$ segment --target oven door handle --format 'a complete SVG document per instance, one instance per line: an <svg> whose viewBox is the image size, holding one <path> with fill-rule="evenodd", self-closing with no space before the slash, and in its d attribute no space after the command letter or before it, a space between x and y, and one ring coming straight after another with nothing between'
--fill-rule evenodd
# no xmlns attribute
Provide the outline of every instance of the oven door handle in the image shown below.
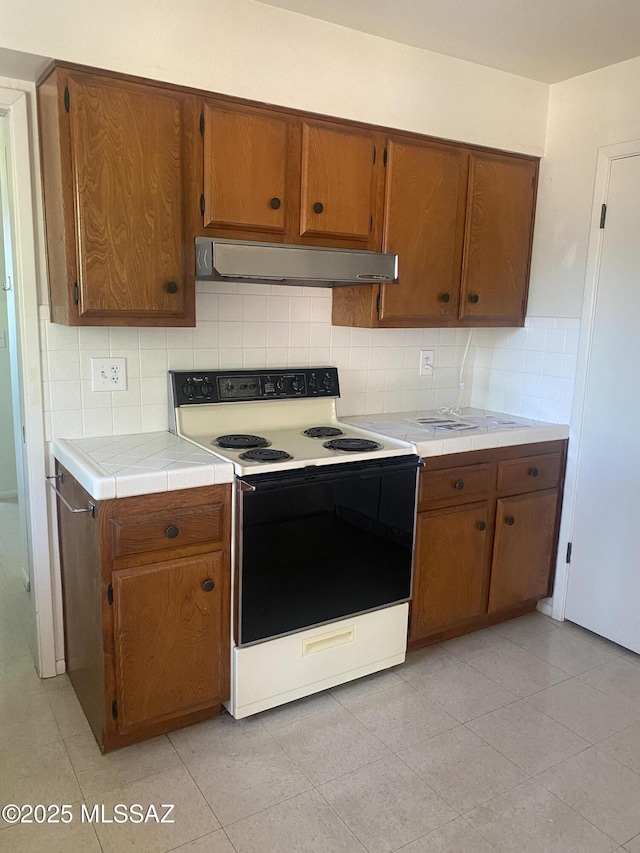
<svg viewBox="0 0 640 853"><path fill-rule="evenodd" d="M241 479L237 481L240 492L255 492L257 487Z"/></svg>

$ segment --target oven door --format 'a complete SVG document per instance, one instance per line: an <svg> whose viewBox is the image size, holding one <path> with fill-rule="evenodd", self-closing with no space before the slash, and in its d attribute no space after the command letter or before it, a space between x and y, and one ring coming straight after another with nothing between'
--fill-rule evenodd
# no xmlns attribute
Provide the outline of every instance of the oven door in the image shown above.
<svg viewBox="0 0 640 853"><path fill-rule="evenodd" d="M404 601L410 599L416 502L417 470L422 463L418 456L409 455L373 461L317 466L282 473L247 476L241 480L238 594L238 646L243 646Z"/></svg>

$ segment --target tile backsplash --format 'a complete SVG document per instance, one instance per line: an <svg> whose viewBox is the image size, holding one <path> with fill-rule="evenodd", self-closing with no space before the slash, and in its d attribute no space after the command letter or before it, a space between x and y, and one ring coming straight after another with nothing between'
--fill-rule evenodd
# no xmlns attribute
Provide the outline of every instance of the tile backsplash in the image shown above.
<svg viewBox="0 0 640 853"><path fill-rule="evenodd" d="M481 329L474 331L473 342L475 346L471 401L472 405L536 419L564 423L570 422L573 397L580 325L580 318L550 318L532 317L526 319L524 329Z"/></svg>
<svg viewBox="0 0 640 853"><path fill-rule="evenodd" d="M459 386L460 367L470 331L462 329L363 329L331 326L331 290L323 288L198 283L196 298L197 327L192 329L171 329L98 327L74 328L49 323L47 306L41 306L41 339L44 385L45 430L47 439L134 433L166 429L168 410L167 369L250 368L332 365L339 369L342 396L338 403L339 416L422 409L471 403L474 346L470 347L465 363L463 391ZM127 359L127 390L117 392L91 391L91 357L119 356ZM434 349L436 369L431 376L419 376L419 353L422 348ZM480 332L473 331L472 345Z"/></svg>

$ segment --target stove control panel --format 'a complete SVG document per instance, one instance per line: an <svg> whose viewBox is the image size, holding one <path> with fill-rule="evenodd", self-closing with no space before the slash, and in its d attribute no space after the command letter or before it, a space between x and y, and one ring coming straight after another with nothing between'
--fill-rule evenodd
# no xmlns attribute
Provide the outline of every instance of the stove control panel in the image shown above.
<svg viewBox="0 0 640 853"><path fill-rule="evenodd" d="M170 389L174 407L194 404L322 397L339 397L338 370L332 367L277 370L244 370L226 371L212 370L198 371L169 371Z"/></svg>

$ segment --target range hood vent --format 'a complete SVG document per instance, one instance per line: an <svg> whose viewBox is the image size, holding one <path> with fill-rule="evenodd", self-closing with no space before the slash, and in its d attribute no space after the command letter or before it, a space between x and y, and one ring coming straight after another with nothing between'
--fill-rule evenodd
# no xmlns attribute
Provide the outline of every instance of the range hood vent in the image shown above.
<svg viewBox="0 0 640 853"><path fill-rule="evenodd" d="M331 287L384 282L393 283L397 281L397 255L357 250L321 248L196 237L196 280L233 281L251 283L273 283Z"/></svg>

